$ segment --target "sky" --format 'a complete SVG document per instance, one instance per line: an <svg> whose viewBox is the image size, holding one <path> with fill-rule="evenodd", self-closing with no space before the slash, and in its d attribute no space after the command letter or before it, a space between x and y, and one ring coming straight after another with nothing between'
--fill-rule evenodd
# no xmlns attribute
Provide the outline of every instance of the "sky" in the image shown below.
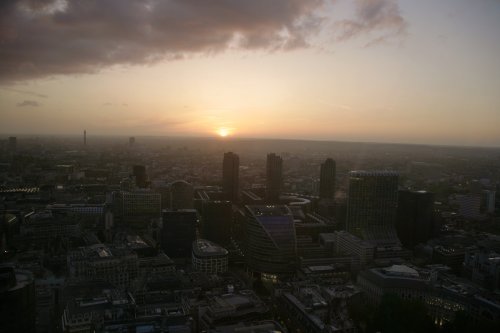
<svg viewBox="0 0 500 333"><path fill-rule="evenodd" d="M88 135L216 136L221 134L236 138L277 138L460 145L500 146L500 0L251 0L2 0L0 4L0 135L77 134L87 130Z"/></svg>

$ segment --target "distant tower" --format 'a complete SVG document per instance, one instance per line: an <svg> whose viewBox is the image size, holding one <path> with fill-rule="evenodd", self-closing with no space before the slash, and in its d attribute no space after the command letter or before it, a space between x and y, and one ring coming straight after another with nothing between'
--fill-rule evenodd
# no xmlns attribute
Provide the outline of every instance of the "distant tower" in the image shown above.
<svg viewBox="0 0 500 333"><path fill-rule="evenodd" d="M283 165L283 161L281 157L273 153L267 155L266 172L266 201L270 203L278 203L282 185L283 179L283 173L282 169Z"/></svg>
<svg viewBox="0 0 500 333"><path fill-rule="evenodd" d="M336 164L334 160L329 157L322 165L321 163L320 175L319 194L320 198L325 199L334 199L335 191Z"/></svg>
<svg viewBox="0 0 500 333"><path fill-rule="evenodd" d="M381 244L400 244L395 228L398 200L398 173L390 171L350 171L349 176L348 211L347 214L347 231L366 240Z"/></svg>
<svg viewBox="0 0 500 333"><path fill-rule="evenodd" d="M135 143L135 137L129 137L129 147L133 147Z"/></svg>
<svg viewBox="0 0 500 333"><path fill-rule="evenodd" d="M86 130L84 130L84 136L83 138L84 144L85 147L87 142L86 134Z"/></svg>
<svg viewBox="0 0 500 333"><path fill-rule="evenodd" d="M227 198L233 202L238 202L239 182L239 157L237 154L230 152L224 153L223 164L222 180L223 184L223 190Z"/></svg>

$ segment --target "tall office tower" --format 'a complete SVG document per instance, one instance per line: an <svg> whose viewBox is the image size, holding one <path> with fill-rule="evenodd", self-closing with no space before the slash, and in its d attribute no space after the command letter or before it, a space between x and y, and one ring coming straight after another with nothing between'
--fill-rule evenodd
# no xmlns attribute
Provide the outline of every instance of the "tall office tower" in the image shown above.
<svg viewBox="0 0 500 333"><path fill-rule="evenodd" d="M432 237L434 218L434 194L424 191L406 191L399 191L396 226L397 234L403 245L411 249L418 244L425 242Z"/></svg>
<svg viewBox="0 0 500 333"><path fill-rule="evenodd" d="M133 168L133 176L135 177L136 185L137 187L141 188L145 188L147 185L147 180L146 169L144 165L134 165Z"/></svg>
<svg viewBox="0 0 500 333"><path fill-rule="evenodd" d="M83 139L84 146L86 146L87 141L86 134L86 130L84 130L84 134Z"/></svg>
<svg viewBox="0 0 500 333"><path fill-rule="evenodd" d="M187 258L191 257L192 245L196 238L196 231L199 218L196 209L182 209L175 211L168 211L164 210L162 215L163 223L161 234L161 247L168 256L172 258Z"/></svg>
<svg viewBox="0 0 500 333"><path fill-rule="evenodd" d="M170 187L171 192L170 193L170 208L174 210L185 209L192 209L194 206L194 191L193 186L189 183L183 180L179 180L172 183Z"/></svg>
<svg viewBox="0 0 500 333"><path fill-rule="evenodd" d="M129 137L129 146L132 147L134 146L135 142L135 137Z"/></svg>
<svg viewBox="0 0 500 333"><path fill-rule="evenodd" d="M336 168L336 164L334 160L329 157L322 165L321 163L320 173L319 196L323 199L334 199L335 193L335 184Z"/></svg>
<svg viewBox="0 0 500 333"><path fill-rule="evenodd" d="M152 219L159 219L161 216L161 194L145 189L137 190L130 192L122 192L122 205L123 219L132 221L140 219L148 221Z"/></svg>
<svg viewBox="0 0 500 333"><path fill-rule="evenodd" d="M249 268L255 272L267 275L277 275L291 273L295 271L297 258L296 237L293 216L288 207L284 205L245 205L246 225L246 238L245 255L247 259Z"/></svg>
<svg viewBox="0 0 500 333"><path fill-rule="evenodd" d="M228 152L224 153L222 174L223 190L227 198L233 202L238 202L239 196L239 157L236 153Z"/></svg>
<svg viewBox="0 0 500 333"><path fill-rule="evenodd" d="M365 240L371 241L379 245L395 245L400 244L396 234L395 227L398 199L398 173L390 171L351 171L349 174L349 183L347 221L346 225L347 231Z"/></svg>
<svg viewBox="0 0 500 333"><path fill-rule="evenodd" d="M202 219L202 233L204 238L220 245L229 245L233 223L233 216L232 205L230 201L210 200L204 200L202 203L201 215Z"/></svg>
<svg viewBox="0 0 500 333"><path fill-rule="evenodd" d="M17 137L9 137L8 140L8 146L10 151L15 151L17 148Z"/></svg>
<svg viewBox="0 0 500 333"><path fill-rule="evenodd" d="M267 155L266 172L266 201L269 203L278 203L283 181L283 161L281 157L273 153Z"/></svg>
<svg viewBox="0 0 500 333"><path fill-rule="evenodd" d="M5 332L36 332L36 300L34 279L32 273L27 271L15 269L14 267L7 265L2 265L0 268L0 331Z"/></svg>

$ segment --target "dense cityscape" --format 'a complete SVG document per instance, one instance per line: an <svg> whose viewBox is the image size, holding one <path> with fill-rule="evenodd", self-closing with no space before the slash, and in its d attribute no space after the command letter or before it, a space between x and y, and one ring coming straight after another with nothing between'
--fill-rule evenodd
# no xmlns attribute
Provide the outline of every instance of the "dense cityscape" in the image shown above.
<svg viewBox="0 0 500 333"><path fill-rule="evenodd" d="M0 0L0 333L500 333L500 0Z"/></svg>
<svg viewBox="0 0 500 333"><path fill-rule="evenodd" d="M500 149L481 148L311 141L259 140L222 138L100 137L83 132L81 137L4 137L0 145L1 275L1 332L453 332L492 332L500 328L500 195Z"/></svg>

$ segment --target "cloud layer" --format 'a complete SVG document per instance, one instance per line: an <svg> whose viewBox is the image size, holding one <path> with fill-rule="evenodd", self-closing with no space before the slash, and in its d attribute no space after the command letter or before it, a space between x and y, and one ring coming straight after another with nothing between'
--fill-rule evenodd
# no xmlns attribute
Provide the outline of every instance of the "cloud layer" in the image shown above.
<svg viewBox="0 0 500 333"><path fill-rule="evenodd" d="M372 36L367 46L383 42L403 36L406 32L407 28L407 23L401 14L398 2L395 0L355 0L355 12L356 16L354 19L342 20L336 24L338 30L337 39L343 41L363 35L368 34Z"/></svg>
<svg viewBox="0 0 500 333"><path fill-rule="evenodd" d="M277 51L308 47L312 38L322 29L326 20L319 12L325 2L337 0L109 0L1 0L0 5L0 83L64 74L92 73L102 68L118 64L146 64L165 59L177 59L194 54L210 54L232 49ZM386 39L405 31L406 24L400 13L397 2L392 0L355 0L355 18L337 23L338 40L342 41L375 31L377 39Z"/></svg>
<svg viewBox="0 0 500 333"><path fill-rule="evenodd" d="M89 73L113 64L135 64L153 62L160 59L182 58L185 54L202 53L213 53L232 48L276 50L290 49L308 46L308 37L316 31L322 21L314 11L322 4L323 0L220 0L214 1L196 0L4 0L0 4L0 80L5 81L40 77L56 74Z"/></svg>

